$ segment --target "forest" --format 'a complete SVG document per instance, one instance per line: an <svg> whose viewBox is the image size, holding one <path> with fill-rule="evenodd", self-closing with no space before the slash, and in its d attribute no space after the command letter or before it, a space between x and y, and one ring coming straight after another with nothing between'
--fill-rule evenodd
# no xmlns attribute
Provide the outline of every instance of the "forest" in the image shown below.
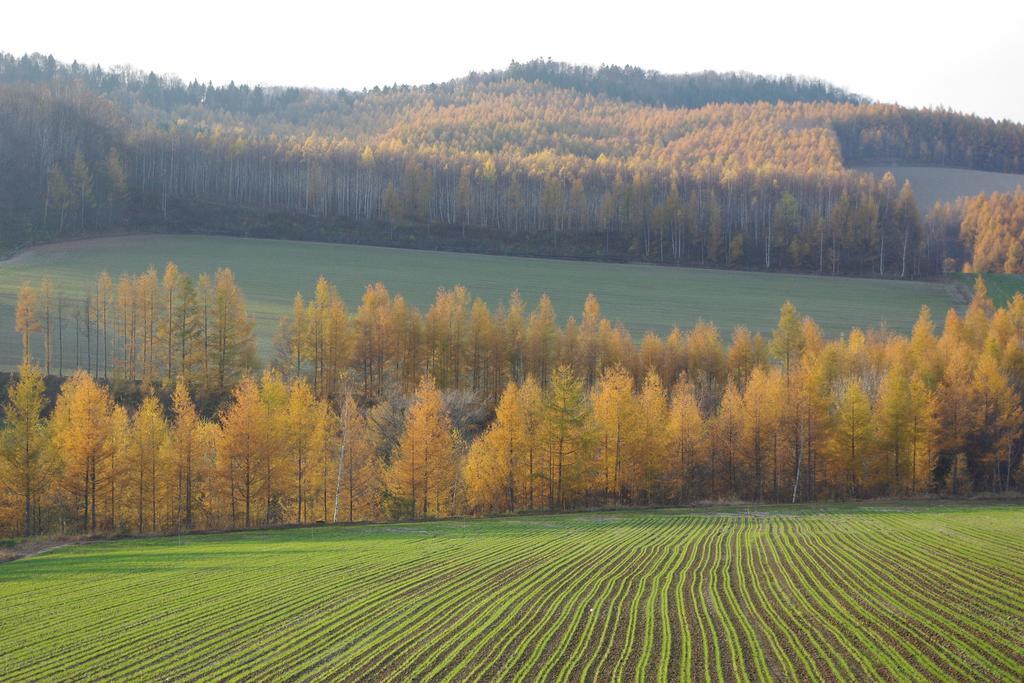
<svg viewBox="0 0 1024 683"><path fill-rule="evenodd" d="M994 308L981 276L965 314L947 311L940 334L925 307L910 335L855 329L833 340L787 302L769 337L736 327L727 343L713 323L637 339L604 317L595 296L561 326L546 295L530 308L515 292L495 311L461 287L439 290L431 308L422 312L379 284L369 285L354 311L322 277L309 301L296 294L292 313L281 320L273 359L257 359L243 293L229 270L195 277L169 265L114 281L102 273L86 300L68 300L47 280L22 285L14 323L23 340L24 364L8 385L0 463L0 527L4 534L140 533L347 521L741 500L787 502L948 493L1002 492L1022 486L1022 396L1024 392L1024 294Z"/></svg>
<svg viewBox="0 0 1024 683"><path fill-rule="evenodd" d="M910 185L849 170L848 164L878 160L1012 172L1024 171L1024 126L938 109L917 109L874 103L817 81L712 73L676 77L629 67L584 68L540 60L430 86L376 88L362 92L186 83L151 73L59 63L51 57L0 55L0 243L9 249L44 241L131 231L207 232L536 255L899 278L926 277L959 268L972 257L956 223L923 218Z"/></svg>

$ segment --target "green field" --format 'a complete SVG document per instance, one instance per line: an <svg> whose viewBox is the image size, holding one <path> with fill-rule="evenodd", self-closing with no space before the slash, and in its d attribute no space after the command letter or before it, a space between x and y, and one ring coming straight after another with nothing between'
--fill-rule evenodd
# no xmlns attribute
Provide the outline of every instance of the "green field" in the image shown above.
<svg viewBox="0 0 1024 683"><path fill-rule="evenodd" d="M1012 503L887 504L621 512L346 527L328 527L106 542L63 548L0 566L0 662L5 680L213 680L691 680L883 680L1022 680L1024 665L1024 506Z"/></svg>
<svg viewBox="0 0 1024 683"><path fill-rule="evenodd" d="M873 173L877 178L891 170L901 186L905 179L909 179L919 206L923 214L927 213L936 201L945 202L952 201L962 196L975 196L980 193L989 194L996 192L1012 192L1019 186L1024 186L1024 174L1015 174L954 168L884 165L866 165L856 167L856 170Z"/></svg>
<svg viewBox="0 0 1024 683"><path fill-rule="evenodd" d="M942 283L889 281L524 258L373 247L203 236L137 236L64 243L27 250L0 265L0 363L13 364L20 358L20 343L13 327L13 306L20 282L50 276L65 293L81 296L102 269L113 275L142 272L151 264L160 268L171 258L188 273L212 272L225 265L232 268L247 296L251 312L256 316L261 352L269 353L277 320L289 311L296 290L309 295L320 273L334 281L351 309L357 307L365 284L379 280L417 306L429 307L437 288L462 284L494 306L517 287L531 308L542 293L549 293L560 316L578 315L589 292L598 295L604 315L640 334L649 329L665 334L675 325L690 327L699 319L712 320L727 333L738 323L763 332L774 328L782 302L792 300L802 313L812 315L828 334L842 334L854 326L886 326L908 332L922 304L931 306L938 321L955 301L953 289Z"/></svg>
<svg viewBox="0 0 1024 683"><path fill-rule="evenodd" d="M1012 274L999 274L989 273L983 275L990 298L996 306L1005 306L1017 292L1024 290L1024 275ZM973 274L957 273L950 276L953 280L962 284L965 289L969 290L973 288L977 276Z"/></svg>

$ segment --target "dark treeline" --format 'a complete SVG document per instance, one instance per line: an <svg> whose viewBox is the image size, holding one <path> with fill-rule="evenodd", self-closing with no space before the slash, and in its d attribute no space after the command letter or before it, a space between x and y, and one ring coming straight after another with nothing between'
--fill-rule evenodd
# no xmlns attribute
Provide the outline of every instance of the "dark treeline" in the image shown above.
<svg viewBox="0 0 1024 683"><path fill-rule="evenodd" d="M720 73L711 71L689 74L666 74L633 66L603 65L599 68L538 59L522 63L513 61L506 70L486 74L484 78L538 81L557 87L656 106L661 105L676 108L697 108L716 103L796 102L860 103L865 99L821 80L797 78L793 76L773 77L744 73Z"/></svg>
<svg viewBox="0 0 1024 683"><path fill-rule="evenodd" d="M856 99L796 82L765 80L788 93L779 103L743 103L762 88L755 77L710 78L706 96L731 100L694 109L647 106L570 87L556 87L530 70L588 79L587 72L541 61L435 86L386 88L359 92L202 85L130 71L59 64L49 57L1 57L0 69L0 242L9 247L78 235L130 230L216 230L234 234L326 239L710 266L909 278L934 274L964 259L958 232L921 219L910 187L846 170L844 161L881 158L1019 171L1024 127L938 111L846 101ZM638 81L637 73L608 67L592 73L594 82Z"/></svg>

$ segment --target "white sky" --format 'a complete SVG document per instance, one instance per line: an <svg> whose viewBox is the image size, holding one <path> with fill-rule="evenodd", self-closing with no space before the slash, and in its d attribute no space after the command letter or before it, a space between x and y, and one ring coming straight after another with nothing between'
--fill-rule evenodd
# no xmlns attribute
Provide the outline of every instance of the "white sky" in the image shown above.
<svg viewBox="0 0 1024 683"><path fill-rule="evenodd" d="M368 0L245 2L179 0L175 2L105 0L5 2L0 12L0 51L51 53L60 60L134 67L203 81L359 88L396 83L417 84L443 80L538 57L593 65L626 63L676 74L707 69L814 76L882 101L918 106L942 105L987 116L1024 121L1024 0L933 0L858 0L666 1L561 2L557 0L392 2Z"/></svg>

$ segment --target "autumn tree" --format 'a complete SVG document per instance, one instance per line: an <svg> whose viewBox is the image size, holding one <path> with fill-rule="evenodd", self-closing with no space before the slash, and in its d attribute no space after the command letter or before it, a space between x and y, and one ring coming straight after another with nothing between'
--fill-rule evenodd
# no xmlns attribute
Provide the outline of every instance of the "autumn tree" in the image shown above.
<svg viewBox="0 0 1024 683"><path fill-rule="evenodd" d="M97 499L105 484L110 484L115 473L105 469L116 446L113 415L115 406L107 390L95 382L89 374L79 370L63 385L54 410L51 425L52 446L62 453L65 461L64 486L81 504L83 531L95 533L97 529Z"/></svg>
<svg viewBox="0 0 1024 683"><path fill-rule="evenodd" d="M256 498L261 480L260 455L265 448L265 415L261 400L259 384L250 376L245 376L234 389L231 402L221 415L221 421L219 474L227 493L231 525L236 527L240 516L245 528L250 528L256 516Z"/></svg>
<svg viewBox="0 0 1024 683"><path fill-rule="evenodd" d="M17 382L9 387L5 409L6 425L0 463L0 481L21 500L24 512L22 534L28 537L38 530L33 523L33 506L50 486L61 465L58 455L50 449L46 439L46 424L43 418L43 412L46 404L42 374L38 367L26 364L21 366Z"/></svg>
<svg viewBox="0 0 1024 683"><path fill-rule="evenodd" d="M145 398L139 408L132 417L128 445L128 485L133 496L136 510L138 534L147 530L147 513L149 518L148 529L154 532L158 527L159 470L163 470L165 464L161 463L168 437L168 428L161 404L155 396L150 395Z"/></svg>
<svg viewBox="0 0 1024 683"><path fill-rule="evenodd" d="M172 407L173 419L169 435L169 444L173 453L176 471L176 520L188 530L194 527L194 507L196 503L195 490L198 458L201 450L200 441L200 420L184 379L179 376L172 397Z"/></svg>
<svg viewBox="0 0 1024 683"><path fill-rule="evenodd" d="M388 474L388 486L392 494L403 503L405 512L413 517L427 517L432 508L436 516L448 509L452 484L455 476L455 441L451 422L444 408L441 395L431 377L423 376L406 414L403 433Z"/></svg>
<svg viewBox="0 0 1024 683"><path fill-rule="evenodd" d="M582 382L568 366L562 365L552 371L543 400L543 415L540 427L547 459L545 478L547 484L548 504L550 509L564 509L566 504L566 492L573 493L573 487L587 477L591 464L588 451L592 442L591 409Z"/></svg>
<svg viewBox="0 0 1024 683"><path fill-rule="evenodd" d="M833 447L833 482L839 492L845 496L859 496L865 493L864 486L870 465L872 424L870 402L858 379L847 383L842 389L836 405Z"/></svg>
<svg viewBox="0 0 1024 683"><path fill-rule="evenodd" d="M19 290L15 312L15 322L16 330L22 335L22 366L31 364L31 335L39 331L41 327L38 317L36 292L29 282L23 282Z"/></svg>

